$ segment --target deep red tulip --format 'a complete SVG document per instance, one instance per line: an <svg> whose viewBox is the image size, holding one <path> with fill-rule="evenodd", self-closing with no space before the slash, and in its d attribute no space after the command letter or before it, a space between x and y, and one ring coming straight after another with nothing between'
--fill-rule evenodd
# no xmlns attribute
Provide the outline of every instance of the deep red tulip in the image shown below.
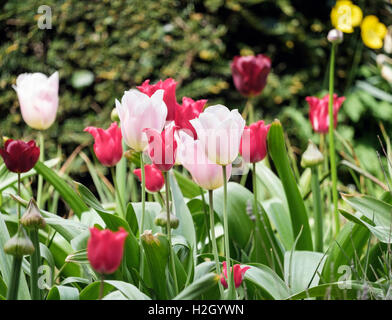
<svg viewBox="0 0 392 320"><path fill-rule="evenodd" d="M244 275L247 270L251 268L249 266L241 268L242 267L238 264L236 264L231 268L231 272L234 272L234 283L236 288L238 288L241 284L243 280ZM223 264L223 273L221 276L221 281L222 285L226 288L228 288L227 279L227 268L226 261L224 261Z"/></svg>
<svg viewBox="0 0 392 320"><path fill-rule="evenodd" d="M33 140L26 142L19 140L8 139L5 143L4 147L0 149L0 154L2 157L8 170L17 173L23 173L28 171L32 169L35 165L39 158L40 152L39 148Z"/></svg>
<svg viewBox="0 0 392 320"><path fill-rule="evenodd" d="M119 162L122 157L123 152L122 145L122 138L121 129L118 127L116 122L113 122L108 129L105 130L101 128L91 127L87 127L83 130L89 133L93 136L95 140L94 147L94 151L99 161L104 165L110 167L115 165Z"/></svg>
<svg viewBox="0 0 392 320"><path fill-rule="evenodd" d="M151 165L146 165L144 166L145 170L145 185L147 190L151 192L157 192L161 190L164 185L165 182L164 177L161 171L153 164ZM133 173L139 178L140 182L142 178L141 175L141 169L139 168L133 171Z"/></svg>
<svg viewBox="0 0 392 320"><path fill-rule="evenodd" d="M240 153L245 161L252 163L258 162L264 159L267 153L267 136L270 126L271 125L265 125L263 120L254 123L249 126L245 126L241 140L240 149Z"/></svg>
<svg viewBox="0 0 392 320"><path fill-rule="evenodd" d="M175 118L175 111L179 104L177 103L176 96L176 87L177 83L173 78L169 78L163 81L161 80L153 85L149 84L150 80L148 79L144 81L142 85L137 87L140 91L146 94L150 97L154 94L157 90L162 89L164 90L164 95L163 99L167 107L167 116L166 121L173 121Z"/></svg>
<svg viewBox="0 0 392 320"><path fill-rule="evenodd" d="M306 101L308 102L310 108L309 115L310 121L312 125L314 131L321 133L327 133L329 129L329 113L328 109L329 97L329 93L321 99L312 96L310 97L306 97ZM334 94L333 99L333 106L334 126L335 129L337 125L337 115L340 108L342 104L346 97L338 97L337 94Z"/></svg>
<svg viewBox="0 0 392 320"><path fill-rule="evenodd" d="M235 56L231 65L233 79L235 86L240 93L245 96L255 96L261 93L264 88L266 84L268 75L271 69L271 62L270 58L262 54L258 54L257 56Z"/></svg>
<svg viewBox="0 0 392 320"><path fill-rule="evenodd" d="M121 226L117 232L106 229L107 230L100 230L94 227L95 228L90 228L91 235L88 241L87 248L87 255L91 265L95 271L101 274L110 274L115 272L118 268L122 260L125 240L128 234Z"/></svg>
<svg viewBox="0 0 392 320"><path fill-rule="evenodd" d="M187 97L183 97L182 102L182 106L177 106L175 114L175 123L179 129L185 130L188 134L192 133L192 137L197 140L197 135L194 127L190 124L189 120L197 118L203 110L204 107L208 100L204 99L195 101L192 99Z"/></svg>
<svg viewBox="0 0 392 320"><path fill-rule="evenodd" d="M177 143L174 137L176 126L170 126L161 133L154 129L145 129L144 132L146 133L148 140L148 149L149 155L154 165L160 170L164 172L169 171L173 167L175 163L177 147Z"/></svg>

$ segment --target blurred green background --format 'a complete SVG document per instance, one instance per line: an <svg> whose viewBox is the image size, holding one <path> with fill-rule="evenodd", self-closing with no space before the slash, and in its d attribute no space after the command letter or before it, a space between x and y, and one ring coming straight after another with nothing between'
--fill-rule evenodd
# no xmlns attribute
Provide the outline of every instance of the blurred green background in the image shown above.
<svg viewBox="0 0 392 320"><path fill-rule="evenodd" d="M321 95L326 92L329 54L330 46L325 37L331 28L330 11L336 1L264 0L206 0L184 1L163 0L91 1L70 0L20 1L2 1L0 13L1 40L0 51L0 134L15 138L36 138L36 132L25 125L21 117L16 94L12 87L18 74L25 72L40 72L51 74L58 69L60 73L60 104L56 122L45 134L51 138L48 144L49 152L54 155L60 143L65 158L80 144L92 140L82 129L89 125L108 127L115 97L120 99L125 91L149 78L154 84L157 80L172 77L178 81L177 96L179 103L184 95L197 99L207 98L209 104L223 103L229 107L243 109L246 100L235 90L231 77L230 62L235 55L260 52L271 57L273 69L264 92L255 100L258 116L268 121L278 117L283 123L296 155L303 151L310 136L317 142L317 135L313 135L308 118L308 106L304 98L309 95ZM348 97L339 115L338 133L352 141L363 165L372 172L380 172L375 151L379 147L376 136L380 134L379 122L383 122L388 133L392 127L392 105L391 84L381 77L375 57L384 50L374 51L363 46L358 27L353 34L347 34L338 52L336 93ZM392 23L390 1L381 0L353 1L362 8L364 15L376 14L387 27ZM37 27L38 7L44 4L52 8L52 30L42 30Z"/></svg>

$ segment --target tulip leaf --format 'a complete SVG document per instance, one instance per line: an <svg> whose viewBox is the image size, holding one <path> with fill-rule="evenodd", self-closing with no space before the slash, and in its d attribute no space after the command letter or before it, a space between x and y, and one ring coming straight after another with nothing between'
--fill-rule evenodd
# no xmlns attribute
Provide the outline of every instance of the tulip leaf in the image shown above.
<svg viewBox="0 0 392 320"><path fill-rule="evenodd" d="M174 175L177 181L183 196L190 199L196 197L200 195L200 187L190 179L185 176L185 175L181 173L176 170L173 170Z"/></svg>
<svg viewBox="0 0 392 320"><path fill-rule="evenodd" d="M136 236L139 230L138 224L138 220L132 203L128 203L126 213L126 220L128 223L134 235Z"/></svg>
<svg viewBox="0 0 392 320"><path fill-rule="evenodd" d="M141 235L142 243L144 250L154 292L155 292L157 299L168 299L167 281L168 277L167 276L166 267L168 263L169 253L169 243L165 235L161 234L157 234L153 235L152 233L146 232Z"/></svg>
<svg viewBox="0 0 392 320"><path fill-rule="evenodd" d="M302 232L298 240L296 250L306 250L311 251L313 250L312 237L305 205L295 179L287 153L287 149L286 149L282 126L279 120L275 120L271 125L268 135L268 149L276 168L280 179L283 185L287 200L290 214L293 232L295 238Z"/></svg>
<svg viewBox="0 0 392 320"><path fill-rule="evenodd" d="M49 168L44 164L38 160L34 168L42 177L56 189L65 201L75 213L79 218L83 212L89 209L76 192L53 170Z"/></svg>
<svg viewBox="0 0 392 320"><path fill-rule="evenodd" d="M100 287L101 281L97 281L92 283L87 286L80 292L79 297L80 300L98 300L99 296ZM113 286L106 281L104 283L103 296L105 296L110 293L113 289Z"/></svg>
<svg viewBox="0 0 392 320"><path fill-rule="evenodd" d="M72 287L65 286L59 285L60 286L56 286L52 287L47 296L47 300L79 300L79 292L76 288Z"/></svg>
<svg viewBox="0 0 392 320"><path fill-rule="evenodd" d="M161 227L155 225L154 220L156 216L160 213L161 209L161 207L159 203L153 202L146 202L145 205L145 213L144 226L144 230L148 230L146 229L152 230L153 233L160 232L162 231ZM132 203L132 206L137 218L139 227L137 228L140 230L141 217L142 211L142 204L143 203L140 202L136 203Z"/></svg>
<svg viewBox="0 0 392 320"><path fill-rule="evenodd" d="M131 284L121 281L112 280L108 280L104 282L107 283L115 288L121 292L127 299L132 300L151 300L148 296L141 292L138 288Z"/></svg>
<svg viewBox="0 0 392 320"><path fill-rule="evenodd" d="M192 283L188 286L176 296L173 300L193 300L199 298L202 294L206 292L213 287L218 285L219 277L217 274L213 273L209 273L199 278Z"/></svg>
<svg viewBox="0 0 392 320"><path fill-rule="evenodd" d="M0 278L0 295L5 297L7 294L7 286L3 279L2 278L1 276Z"/></svg>

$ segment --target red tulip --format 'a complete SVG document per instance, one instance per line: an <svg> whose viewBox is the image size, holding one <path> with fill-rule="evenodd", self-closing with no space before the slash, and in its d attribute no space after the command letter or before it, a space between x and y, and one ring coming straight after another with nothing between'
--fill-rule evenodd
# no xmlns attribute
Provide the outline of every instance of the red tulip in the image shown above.
<svg viewBox="0 0 392 320"><path fill-rule="evenodd" d="M145 181L146 189L151 192L157 192L161 190L165 182L164 177L161 171L153 164L151 165L146 165L144 166L145 170ZM141 182L141 169L139 168L133 171L133 172L139 179Z"/></svg>
<svg viewBox="0 0 392 320"><path fill-rule="evenodd" d="M314 97L306 97L306 101L308 102L310 108L309 115L310 121L312 125L314 131L321 133L327 133L329 129L329 105L328 107L329 99L329 93L321 99ZM337 125L337 115L340 108L342 104L346 97L338 97L337 94L334 94L333 99L333 106L334 126L335 129Z"/></svg>
<svg viewBox="0 0 392 320"><path fill-rule="evenodd" d="M8 170L17 173L23 173L28 171L32 169L35 165L39 158L40 153L40 149L36 145L36 143L32 140L26 143L26 142L19 140L8 139L5 143L4 147L0 149L0 154L2 157Z"/></svg>
<svg viewBox="0 0 392 320"><path fill-rule="evenodd" d="M101 274L110 274L115 272L118 268L122 260L125 240L128 234L121 226L117 232L106 229L107 230L100 230L94 227L95 228L90 228L91 235L88 241L87 248L87 255L91 265L95 271Z"/></svg>
<svg viewBox="0 0 392 320"><path fill-rule="evenodd" d="M154 129L145 129L144 132L146 133L148 140L148 149L149 155L154 165L160 170L165 172L170 170L174 166L176 157L177 143L174 137L176 126L170 126L161 133Z"/></svg>
<svg viewBox="0 0 392 320"><path fill-rule="evenodd" d="M163 81L161 80L153 85L149 84L150 80L148 79L144 81L142 85L137 87L140 91L146 94L150 97L159 89L164 89L164 95L163 99L167 107L167 116L166 121L173 121L175 117L175 111L178 105L176 98L176 91L175 93L177 83L173 78L169 78Z"/></svg>
<svg viewBox="0 0 392 320"><path fill-rule="evenodd" d="M238 288L241 284L243 280L244 275L247 270L251 268L249 266L241 268L242 267L238 264L236 264L231 268L231 272L234 272L234 283L236 288ZM222 285L226 288L228 288L227 279L227 268L226 261L224 261L223 264L223 273L221 276L221 281Z"/></svg>
<svg viewBox="0 0 392 320"><path fill-rule="evenodd" d="M245 126L241 140L240 149L240 153L245 161L252 163L258 162L264 159L267 153L267 136L270 126L271 125L265 125L263 120L259 121L248 126Z"/></svg>
<svg viewBox="0 0 392 320"><path fill-rule="evenodd" d="M189 120L197 118L203 110L204 107L208 100L204 99L195 101L192 99L187 97L183 97L182 102L182 106L177 106L175 114L175 124L181 129L185 130L188 134L192 131L193 138L197 140L197 135L194 127L190 124Z"/></svg>
<svg viewBox="0 0 392 320"><path fill-rule="evenodd" d="M122 145L122 138L121 129L118 127L116 122L113 122L107 130L101 128L91 127L87 127L83 130L89 133L93 136L95 140L94 147L94 151L99 161L104 165L110 167L115 165L119 162L122 157L123 152Z"/></svg>
<svg viewBox="0 0 392 320"><path fill-rule="evenodd" d="M258 56L235 56L231 65L233 79L235 86L240 93L245 96L255 96L261 93L264 88L266 84L268 75L271 69L271 62L270 58L261 54L256 55Z"/></svg>

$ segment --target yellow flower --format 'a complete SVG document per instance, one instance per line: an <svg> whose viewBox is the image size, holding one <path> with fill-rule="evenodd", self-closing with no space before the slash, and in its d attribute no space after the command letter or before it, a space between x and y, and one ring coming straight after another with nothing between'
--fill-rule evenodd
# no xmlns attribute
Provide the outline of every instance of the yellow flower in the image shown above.
<svg viewBox="0 0 392 320"><path fill-rule="evenodd" d="M384 39L387 33L387 29L385 25L379 21L377 17L373 15L370 15L365 17L362 23L361 28L361 33L362 39L365 45L373 49L378 49L382 48Z"/></svg>
<svg viewBox="0 0 392 320"><path fill-rule="evenodd" d="M350 1L346 0L338 0L333 8L331 12L331 21L333 26L337 29L345 33L352 33L355 27L360 25L362 20L363 14L361 9Z"/></svg>

